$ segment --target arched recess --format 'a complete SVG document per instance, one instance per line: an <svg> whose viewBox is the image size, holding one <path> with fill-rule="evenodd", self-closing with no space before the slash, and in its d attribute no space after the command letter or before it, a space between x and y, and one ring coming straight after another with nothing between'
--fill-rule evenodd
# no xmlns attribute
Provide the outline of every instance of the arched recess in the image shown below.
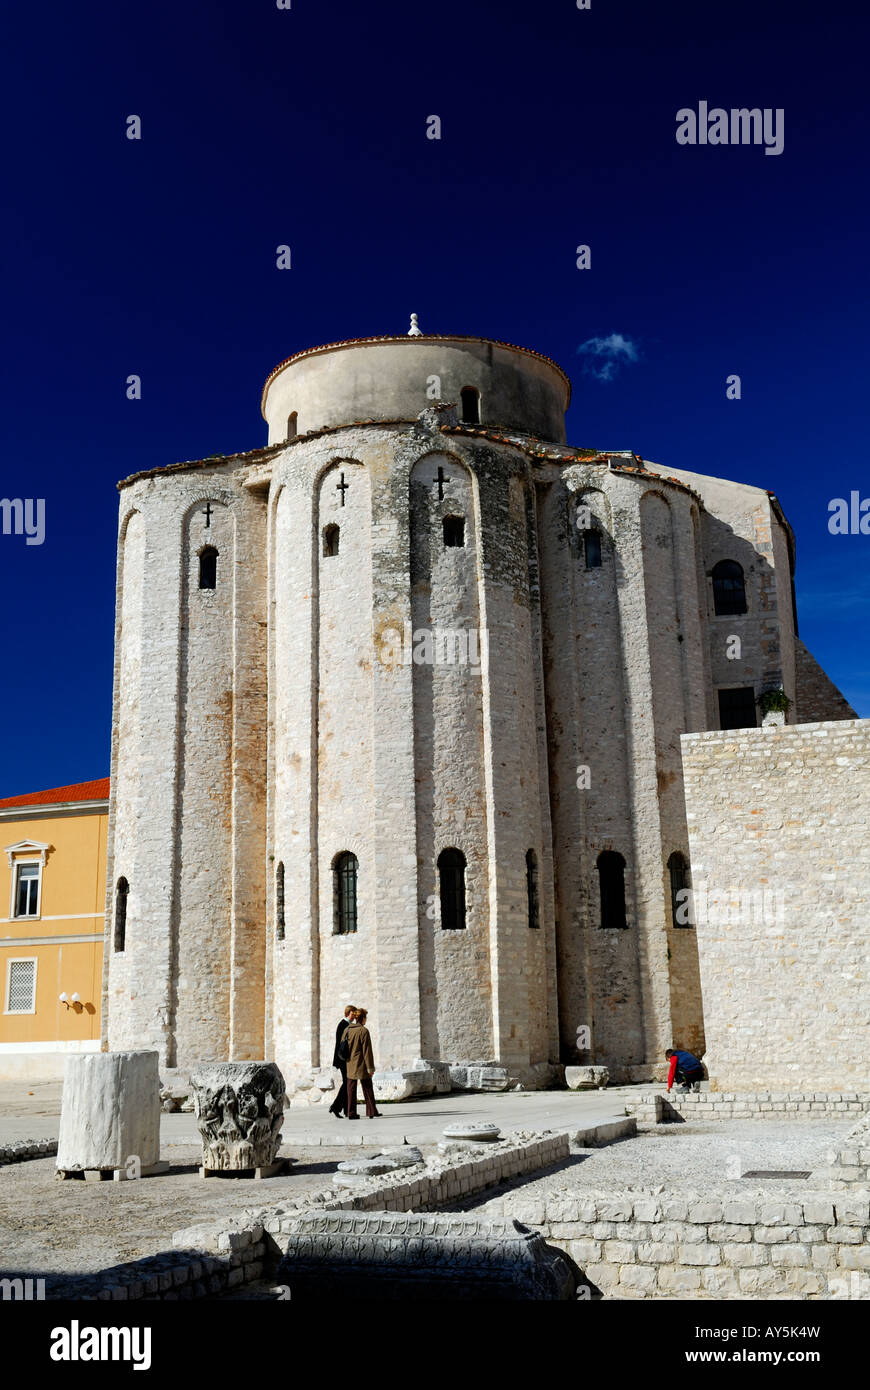
<svg viewBox="0 0 870 1390"><path fill-rule="evenodd" d="M121 878L134 876L142 792L142 692L145 589L146 524L142 512L132 507L122 518L119 530L119 551L117 587L116 669L112 797L114 801L114 831L111 844L111 862L108 866L108 892L107 912L114 918L116 910L115 884ZM133 943L131 949L106 953L104 979L111 972L112 989L124 989L131 977L131 958L141 943Z"/></svg>
<svg viewBox="0 0 870 1390"><path fill-rule="evenodd" d="M642 1061L644 1041L640 1010L640 968L637 931L598 931L600 919L600 880L596 860L603 847L619 846L626 860L627 912L632 913L632 790L636 773L629 757L630 739L626 623L632 620L632 608L626 605L626 580L636 546L630 522L637 499L624 479L605 470L582 467L567 472L567 495L559 498L559 508L569 530L564 581L572 600L565 616L560 612L558 587L550 594L551 622L556 628L559 664L569 666L560 649L570 651L571 665L561 680L573 693L573 702L564 701L559 713L565 730L559 756L559 793L554 816L558 837L557 857L560 1026L564 1056L574 1059L577 1053L576 1022L588 1024L592 1030L589 1060L609 1058L629 1066ZM586 569L582 534L587 522L601 533L601 567ZM633 537L628 558L620 552L627 536Z"/></svg>
<svg viewBox="0 0 870 1390"><path fill-rule="evenodd" d="M173 926L176 959L174 1012L176 1045L181 1055L199 1060L228 1055L232 973L232 918L226 902L226 885L233 881L233 765L235 690L234 644L236 521L228 500L208 492L191 500L182 518L182 616L180 636L178 771L177 781L179 841L174 867ZM216 551L216 588L200 588L201 556Z"/></svg>
<svg viewBox="0 0 870 1390"><path fill-rule="evenodd" d="M672 499L659 489L649 489L641 497L641 529L647 639L655 749L656 798L662 844L650 888L660 899L655 915L665 928L667 949L663 963L668 970L670 1019L676 1037L697 1039L701 1025L700 978L695 934L673 930L670 875L666 863L669 846L688 844L680 738L694 726L690 720L692 692L688 689L687 636L692 637L688 597L684 619L683 600L687 576L680 568L678 541L689 539L677 529L686 527L687 519L692 525L691 543L694 548L694 523L684 510L682 496Z"/></svg>
<svg viewBox="0 0 870 1390"><path fill-rule="evenodd" d="M373 661L372 486L368 468L358 459L343 457L331 459L317 474L314 482L312 539L314 588L312 692L316 746L313 768L318 893L319 1031L321 1058L334 1046L335 998L365 1003L373 1010L378 1007L375 857L375 795ZM336 855L350 855L356 860L355 930L336 931ZM323 537L337 527L340 540L338 555L324 554ZM307 804L298 814L311 815ZM290 729L295 714L289 709Z"/></svg>
<svg viewBox="0 0 870 1390"><path fill-rule="evenodd" d="M492 1025L488 904L489 899L482 682L483 641L479 580L478 504L475 478L462 460L447 451L434 451L415 461L409 477L412 674L419 900L421 1029L423 1056L492 1055ZM442 930L430 907L440 899L437 859L442 850L461 845L467 862L465 930ZM444 517L463 518L464 546L444 546Z"/></svg>
<svg viewBox="0 0 870 1390"><path fill-rule="evenodd" d="M572 549L576 553L579 569L587 571L601 569L605 563L611 563L613 558L611 507L606 494L595 488L581 488L568 494L568 521L570 529Z"/></svg>

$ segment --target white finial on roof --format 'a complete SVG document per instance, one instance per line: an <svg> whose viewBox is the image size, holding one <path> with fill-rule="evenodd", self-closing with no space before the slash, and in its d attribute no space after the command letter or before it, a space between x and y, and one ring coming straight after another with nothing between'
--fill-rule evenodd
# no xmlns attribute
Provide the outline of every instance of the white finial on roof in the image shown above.
<svg viewBox="0 0 870 1390"><path fill-rule="evenodd" d="M418 326L418 317L416 313L412 313L410 317L410 328L407 336L423 336Z"/></svg>

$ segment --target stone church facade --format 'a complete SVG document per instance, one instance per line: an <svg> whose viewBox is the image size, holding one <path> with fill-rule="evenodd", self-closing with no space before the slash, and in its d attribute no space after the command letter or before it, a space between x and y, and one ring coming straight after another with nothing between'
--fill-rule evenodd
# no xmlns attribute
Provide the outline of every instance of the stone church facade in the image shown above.
<svg viewBox="0 0 870 1390"><path fill-rule="evenodd" d="M793 535L775 497L762 489L652 464L632 453L570 448L564 438L571 383L555 363L535 352L487 339L413 334L332 344L295 354L269 375L261 401L270 436L266 448L138 473L121 483L103 1042L112 1049L157 1048L166 1067L218 1059L275 1058L289 1079L331 1062L335 1023L349 1000L368 1007L379 1066L409 1067L416 1058L496 1062L527 1081L561 1061L605 1062L618 1080L649 1079L672 1043L702 1053L704 1032L696 932L676 909L691 880L680 735L757 722L756 696L781 689L789 699L788 723L855 716L795 635Z"/></svg>

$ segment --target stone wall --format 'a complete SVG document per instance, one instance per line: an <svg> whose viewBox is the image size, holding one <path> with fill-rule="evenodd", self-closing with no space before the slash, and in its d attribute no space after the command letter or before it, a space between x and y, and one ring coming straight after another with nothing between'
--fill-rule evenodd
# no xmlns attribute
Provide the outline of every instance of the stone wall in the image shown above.
<svg viewBox="0 0 870 1390"><path fill-rule="evenodd" d="M795 721L800 724L857 718L856 712L801 641L795 639L796 681Z"/></svg>
<svg viewBox="0 0 870 1390"><path fill-rule="evenodd" d="M173 1234L173 1250L60 1283L51 1289L51 1296L86 1300L123 1301L160 1299L172 1301L213 1296L268 1275L280 1257L294 1216L305 1210L404 1211L435 1210L513 1178L557 1163L569 1157L568 1134L545 1134L523 1139L511 1139L494 1144L479 1156L431 1159L424 1169L403 1170L380 1177L360 1180L359 1191L337 1194L333 1188L285 1201L279 1206L247 1214L239 1221L189 1227Z"/></svg>
<svg viewBox="0 0 870 1390"><path fill-rule="evenodd" d="M677 1193L565 1191L542 1200L512 1192L486 1206L488 1214L514 1218L539 1230L548 1242L563 1248L576 1262L588 1280L605 1294L626 1298L746 1299L788 1297L804 1299L848 1297L855 1283L870 1298L870 1218L870 1193L842 1195L822 1191L780 1198L760 1193L725 1199L694 1192Z"/></svg>
<svg viewBox="0 0 870 1390"><path fill-rule="evenodd" d="M852 1115L863 1115L870 1106L869 1093L776 1092L731 1093L714 1091L686 1094L673 1091L669 1094L661 1092L644 1093L626 1102L626 1111L641 1124L656 1124L672 1122L705 1122L711 1120L804 1118L810 1119L843 1118Z"/></svg>
<svg viewBox="0 0 870 1390"><path fill-rule="evenodd" d="M56 1155L58 1146L57 1140L49 1139L24 1139L0 1145L0 1166L13 1163Z"/></svg>
<svg viewBox="0 0 870 1390"><path fill-rule="evenodd" d="M264 395L272 446L148 471L121 483L104 1030L106 1046L158 1048L163 1067L221 1058L275 1057L289 1082L330 1065L335 1024L348 1001L369 1007L378 1067L408 1069L419 1056L446 1062L483 1056L510 1068L577 1061L607 1064L615 1081L661 1079L665 1046L705 1047L697 932L674 921L667 864L671 853L689 854L679 736L716 724L719 686L782 684L795 694L790 532L774 499L761 489L561 445L566 378L541 356L483 340L411 338L311 349L276 369ZM481 665L383 657L388 632L405 642L423 628L472 636ZM437 857L447 847L467 857L467 930L440 930ZM626 928L601 928L597 856L609 849L625 859ZM358 932L333 932L333 864L343 850L358 857ZM743 563L749 611L734 618L713 614L711 567L723 557ZM430 374L456 386L460 366L483 391L481 427L458 423L454 406L432 401ZM122 875L129 881L126 947L112 951L113 886ZM601 564L587 567L578 511L588 508L601 539ZM199 551L210 543L219 549L217 589L198 589ZM539 928L529 930L526 855L538 875ZM718 813L709 783L696 785L698 830ZM465 546L443 546L442 521L463 516ZM325 527L339 526L338 554L325 553ZM291 412L301 432L286 437Z"/></svg>
<svg viewBox="0 0 870 1390"><path fill-rule="evenodd" d="M221 1255L184 1252L167 1252L103 1270L91 1275L56 1281L51 1279L50 1295L52 1299L83 1301L179 1301L218 1296L242 1285L262 1278L267 1248L262 1229L254 1228L232 1242L227 1238Z"/></svg>
<svg viewBox="0 0 870 1390"><path fill-rule="evenodd" d="M706 1063L713 1090L829 1091L866 1088L870 1053L869 970L867 952L867 917L870 900L870 862L865 851L870 813L870 721L852 721L685 735L682 745L707 1044Z"/></svg>
<svg viewBox="0 0 870 1390"><path fill-rule="evenodd" d="M841 1148L829 1152L827 1156L827 1167L813 1173L814 1182L823 1181L828 1188L834 1190L847 1190L857 1186L870 1190L870 1107L867 1107L859 1120L846 1135Z"/></svg>

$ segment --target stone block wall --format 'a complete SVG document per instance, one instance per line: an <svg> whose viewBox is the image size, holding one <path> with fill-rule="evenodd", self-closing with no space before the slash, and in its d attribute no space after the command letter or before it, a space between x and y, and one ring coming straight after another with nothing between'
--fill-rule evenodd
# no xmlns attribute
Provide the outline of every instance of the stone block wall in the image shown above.
<svg viewBox="0 0 870 1390"><path fill-rule="evenodd" d="M870 1107L870 1094L853 1092L759 1092L753 1093L705 1092L685 1093L646 1092L626 1102L626 1111L642 1125L675 1122L705 1122L711 1120L804 1118L809 1119L844 1118L850 1115L863 1115Z"/></svg>
<svg viewBox="0 0 870 1390"><path fill-rule="evenodd" d="M100 1271L92 1275L66 1280L51 1286L50 1298L83 1301L181 1301L216 1296L262 1277L267 1248L262 1229L253 1228L231 1240L228 1235L221 1247L223 1253L212 1255L186 1251L168 1252Z"/></svg>
<svg viewBox="0 0 870 1390"><path fill-rule="evenodd" d="M835 722L683 735L682 748L707 1047L705 1059L712 1089L735 1091L775 1088L816 1092L866 1088L870 1051L870 971L866 952L870 873L866 844L870 804L870 720L842 720Z"/></svg>
<svg viewBox="0 0 870 1390"><path fill-rule="evenodd" d="M12 1163L53 1156L57 1153L57 1141L52 1139L25 1139L17 1141L11 1141L0 1146L0 1166Z"/></svg>
<svg viewBox="0 0 870 1390"><path fill-rule="evenodd" d="M171 1301L210 1297L269 1275L277 1263L294 1217L304 1210L407 1211L436 1210L525 1173L555 1164L569 1157L569 1135L545 1133L521 1138L514 1137L494 1144L478 1155L429 1160L425 1169L404 1170L361 1181L359 1190L338 1195L333 1188L284 1201L281 1205L247 1213L238 1221L191 1227L173 1234L173 1250L60 1283L51 1289L51 1297L109 1301L160 1300Z"/></svg>
<svg viewBox="0 0 870 1390"><path fill-rule="evenodd" d="M870 1189L870 1106L847 1134L840 1149L831 1151L828 1155L828 1166L812 1175L815 1181L822 1180L830 1190L847 1190L853 1187L862 1187Z"/></svg>
<svg viewBox="0 0 870 1390"><path fill-rule="evenodd" d="M733 1299L870 1297L870 1194L805 1193L778 1199L763 1193L724 1199L691 1192L678 1193L573 1191L554 1194L545 1200L513 1192L486 1207L493 1218L512 1217L540 1231L546 1240L569 1253L589 1281L606 1295L628 1298Z"/></svg>
<svg viewBox="0 0 870 1390"><path fill-rule="evenodd" d="M857 717L855 711L802 642L796 638L795 643L796 676L795 720L800 724L837 720L851 720Z"/></svg>

